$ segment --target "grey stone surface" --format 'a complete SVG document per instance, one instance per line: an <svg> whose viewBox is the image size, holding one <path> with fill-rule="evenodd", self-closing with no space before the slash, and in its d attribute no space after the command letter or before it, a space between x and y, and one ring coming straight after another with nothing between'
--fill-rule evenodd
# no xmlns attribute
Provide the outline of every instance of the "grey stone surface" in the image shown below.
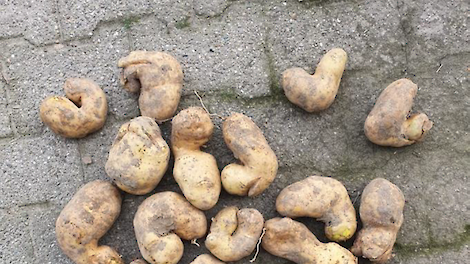
<svg viewBox="0 0 470 264"><path fill-rule="evenodd" d="M231 1L227 0L217 0L211 1L197 0L193 0L194 10L196 14L197 15L207 17L211 17L219 15L224 12L227 7L229 6Z"/></svg>
<svg viewBox="0 0 470 264"><path fill-rule="evenodd" d="M16 212L13 210L8 210L0 209L0 258L3 263L14 263L29 264L34 262L34 254L32 238L30 233L28 215L23 212Z"/></svg>
<svg viewBox="0 0 470 264"><path fill-rule="evenodd" d="M9 112L7 106L8 103L6 97L6 93L5 86L3 82L0 82L0 138L11 136L13 132L12 132L10 119Z"/></svg>

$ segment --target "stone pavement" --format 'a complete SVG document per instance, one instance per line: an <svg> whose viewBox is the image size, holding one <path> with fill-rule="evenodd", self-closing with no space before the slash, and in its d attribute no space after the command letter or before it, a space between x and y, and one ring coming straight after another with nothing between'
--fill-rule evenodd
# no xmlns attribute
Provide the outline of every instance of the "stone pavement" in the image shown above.
<svg viewBox="0 0 470 264"><path fill-rule="evenodd" d="M223 192L219 204L206 214L209 219L227 204L258 208L267 220L276 216L274 201L281 188L312 174L329 175L344 182L358 208L362 189L372 179L383 176L398 185L406 196L405 221L398 236L393 263L418 264L467 263L470 255L470 195L468 178L470 169L470 6L469 0L259 0L247 1L211 0L0 0L0 263L72 264L60 251L55 241L54 226L57 215L79 187L93 179L106 179L104 167L112 140L121 124L138 115L137 96L122 89L118 81L117 60L135 49L159 50L171 53L182 63L185 76L184 93L179 109L199 105L195 90L201 95L210 112L225 116L238 110L253 118L278 156L280 164L278 176L270 188L257 198L235 197ZM413 110L427 113L435 124L423 143L399 149L379 147L367 141L363 132L363 123L380 92L391 82L402 77L411 78L420 88ZM109 102L109 113L105 128L81 140L69 140L58 137L43 125L38 116L38 108L42 99L51 94L63 95L62 85L68 77L87 77L96 81L105 91ZM280 73L288 67L299 66L313 72L321 56L332 47L341 47L348 52L349 59L336 100L329 109L319 114L308 114L287 101L279 85ZM125 194L121 216L102 242L118 249L127 263L139 256L132 225L133 214L144 198ZM206 150L217 158L220 169L235 159L224 143L220 129L217 129ZM182 263L188 263L207 249L186 243ZM170 169L155 191L170 190L179 191ZM301 219L324 242L323 225L310 219ZM289 263L262 251L255 263ZM161 125L165 139L169 140L170 122ZM236 263L250 263L248 257ZM215 117L214 122L220 128L221 121Z"/></svg>

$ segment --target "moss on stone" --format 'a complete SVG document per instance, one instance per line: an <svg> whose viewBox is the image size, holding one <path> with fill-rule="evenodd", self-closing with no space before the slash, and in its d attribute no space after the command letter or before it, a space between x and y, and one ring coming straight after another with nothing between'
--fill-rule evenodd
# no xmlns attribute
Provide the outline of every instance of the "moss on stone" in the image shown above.
<svg viewBox="0 0 470 264"><path fill-rule="evenodd" d="M176 22L175 25L176 28L179 29L183 29L191 26L190 19L191 17L190 16L186 16L185 18L181 20Z"/></svg>

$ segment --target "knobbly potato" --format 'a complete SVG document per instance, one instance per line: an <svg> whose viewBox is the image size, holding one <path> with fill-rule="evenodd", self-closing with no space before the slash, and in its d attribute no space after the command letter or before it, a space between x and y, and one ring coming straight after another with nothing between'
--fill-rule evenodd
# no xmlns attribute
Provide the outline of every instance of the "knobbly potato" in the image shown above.
<svg viewBox="0 0 470 264"><path fill-rule="evenodd" d="M181 239L192 240L203 237L206 233L207 229L207 225L206 218L203 212L194 207L182 196L173 192L161 192L153 195L148 198L139 206L134 219L134 226L136 237L140 251L144 259L152 264L176 264L181 259L184 249Z"/></svg>
<svg viewBox="0 0 470 264"><path fill-rule="evenodd" d="M367 137L370 141L378 145L384 146L399 147L410 145L422 140L427 131L431 129L433 124L426 115L422 113L409 115L413 104L413 100L416 95L418 90L417 85L407 79L400 79L390 84L381 94L377 100L375 105L365 121L364 130Z"/></svg>
<svg viewBox="0 0 470 264"><path fill-rule="evenodd" d="M175 58L168 54L163 52L145 51L133 51L126 57L120 59L118 65L123 71L121 77L121 82L125 89L131 92L138 92L140 89L139 104L141 115L151 117L161 122L170 118L174 115L180 100L183 81L183 73L180 64Z"/></svg>
<svg viewBox="0 0 470 264"><path fill-rule="evenodd" d="M192 107L182 111L175 116L172 121L172 133L171 140L173 153L175 157L175 163L173 173L174 177L187 200L194 206L202 210L207 210L213 207L217 203L221 189L221 182L220 175L215 158L211 155L200 150L200 148L209 140L212 135L214 127L209 115L205 110L199 107Z"/></svg>
<svg viewBox="0 0 470 264"><path fill-rule="evenodd" d="M348 250L333 242L329 243L321 243L309 230L306 226L301 223L286 217L284 218L276 218L266 221L265 225L266 231L261 243L263 248L271 254L284 258L299 264L357 264L357 258Z"/></svg>
<svg viewBox="0 0 470 264"><path fill-rule="evenodd" d="M120 213L122 200L118 189L109 182L97 180L89 183L80 188L70 201L64 208L60 214L56 222L56 235L59 246L65 254L77 264L123 264L120 255L113 249L107 246L98 246L98 241L111 227Z"/></svg>
<svg viewBox="0 0 470 264"><path fill-rule="evenodd" d="M377 178L370 182L365 188L362 194L360 209L360 217L363 224L363 229L359 232L357 237L351 250L356 256L361 256L369 259L373 262L384 263L390 259L394 243L395 243L398 231L403 222L403 212L405 201L404 195L397 186L382 178Z"/></svg>
<svg viewBox="0 0 470 264"><path fill-rule="evenodd" d="M345 68L347 60L347 55L345 51L339 48L335 48L326 53L321 60L317 67L314 75L311 75L301 68L296 67L285 70L282 75L281 80L281 84L288 99L294 104L309 112L318 112L327 109L333 102L338 91L343 72Z"/></svg>
<svg viewBox="0 0 470 264"><path fill-rule="evenodd" d="M105 94L96 83L89 79L81 78L71 78L66 80L64 87L66 97L56 96L50 96L43 100L40 107L40 118L53 132L67 138L81 138L102 128L106 120L108 107Z"/></svg>
<svg viewBox="0 0 470 264"><path fill-rule="evenodd" d="M206 246L212 254L221 260L226 262L233 261L237 261L251 254L255 248L263 229L264 221L263 217L256 209L246 208L239 210L237 207L233 206L221 210L214 218L210 228L210 232L207 237L205 243Z"/></svg>
<svg viewBox="0 0 470 264"><path fill-rule="evenodd" d="M204 254L199 256L194 260L189 264L224 264L224 263L220 261L208 254Z"/></svg>
<svg viewBox="0 0 470 264"><path fill-rule="evenodd" d="M121 189L129 193L136 195L141 195L146 194L153 190L158 184L166 171L168 165L170 154L170 150L167 144L162 137L160 130L157 124L152 118L146 117L137 117L122 125L118 133L110 150L108 160L105 166L105 170L107 174L117 185Z"/></svg>
<svg viewBox="0 0 470 264"><path fill-rule="evenodd" d="M291 218L302 217L309 217L316 218L325 223L325 231L328 239L334 241L344 241L352 237L356 231L357 223L355 210L345 187L338 181L332 178L317 176L312 176L288 186L281 191L276 201L276 209L280 214Z"/></svg>
<svg viewBox="0 0 470 264"><path fill-rule="evenodd" d="M221 173L221 177L223 186L226 191L231 194L243 196L247 195L251 197L256 196L263 192L269 186L276 176L278 167L278 162L275 154L269 146L262 132L252 120L244 115L239 113L234 113L225 120L223 124L223 134L225 142L236 158L240 160L242 164L230 164L225 167Z"/></svg>

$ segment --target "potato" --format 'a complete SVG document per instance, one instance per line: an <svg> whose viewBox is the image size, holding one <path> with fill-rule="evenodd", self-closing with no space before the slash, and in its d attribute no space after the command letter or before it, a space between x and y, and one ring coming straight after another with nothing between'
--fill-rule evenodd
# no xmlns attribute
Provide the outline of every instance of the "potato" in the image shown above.
<svg viewBox="0 0 470 264"><path fill-rule="evenodd" d="M281 84L288 99L294 104L309 112L318 112L327 109L333 102L338 91L341 79L347 60L347 55L345 51L339 48L335 48L326 53L321 60L317 67L314 75L311 75L301 68L296 67L285 70L282 75L281 80Z"/></svg>
<svg viewBox="0 0 470 264"><path fill-rule="evenodd" d="M67 138L81 138L102 128L106 120L108 107L105 94L96 83L89 79L79 78L71 78L66 80L64 87L66 97L56 96L50 96L43 100L40 106L40 118L53 132Z"/></svg>
<svg viewBox="0 0 470 264"><path fill-rule="evenodd" d="M390 182L382 178L377 178L370 182L365 188L362 194L360 209L360 217L363 224L363 229L359 232L357 237L351 250L356 256L361 256L369 259L373 262L384 263L391 258L393 246L396 240L397 234L403 222L403 212L405 201L404 196L398 187Z"/></svg>
<svg viewBox="0 0 470 264"><path fill-rule="evenodd" d="M173 192L161 192L153 195L148 198L139 206L134 219L134 226L136 237L140 251L144 259L152 264L160 264L158 263L173 264L178 263L182 256L184 249L181 239L191 240L203 237L206 233L207 229L207 225L206 218L203 212L194 207L182 196Z"/></svg>
<svg viewBox="0 0 470 264"><path fill-rule="evenodd" d="M189 264L224 264L224 263L220 261L208 254L204 254L199 256L194 260Z"/></svg>
<svg viewBox="0 0 470 264"><path fill-rule="evenodd" d="M400 79L390 84L381 94L377 100L372 110L365 121L364 130L367 137L370 141L378 145L384 146L399 147L410 145L422 140L427 131L431 129L433 124L424 113L409 115L413 104L413 100L417 93L417 85L407 79Z"/></svg>
<svg viewBox="0 0 470 264"><path fill-rule="evenodd" d="M215 159L213 156L200 150L200 148L209 140L212 135L214 127L209 115L205 110L199 107L192 107L182 111L175 116L172 121L172 133L171 140L173 153L175 157L175 163L173 173L175 179L187 200L194 206L202 210L207 210L213 207L217 203L221 189L221 182L219 170Z"/></svg>
<svg viewBox="0 0 470 264"><path fill-rule="evenodd" d="M111 227L119 215L121 208L121 196L118 189L109 182L97 180L89 183L80 188L70 201L64 208L60 214L56 222L56 235L59 246L65 254L77 264L123 264L120 255L113 249L107 246L98 246L98 241Z"/></svg>
<svg viewBox="0 0 470 264"><path fill-rule="evenodd" d="M349 264L358 263L357 258L346 249L333 242L329 243L321 243L309 230L306 226L301 223L286 217L284 218L273 218L265 222L266 233L262 240L262 247L270 253L276 256L284 258L299 264Z"/></svg>
<svg viewBox="0 0 470 264"><path fill-rule="evenodd" d="M139 106L142 116L146 116L154 118L159 122L165 121L173 116L179 103L183 82L183 73L180 65L176 59L170 55L164 52L142 51L133 51L126 57L120 59L118 65L123 71L121 77L121 82L125 89L131 92L138 92L140 89Z"/></svg>
<svg viewBox="0 0 470 264"><path fill-rule="evenodd" d="M207 237L205 243L208 250L215 256L221 260L226 262L233 261L237 261L251 254L255 248L263 229L264 220L262 215L255 209L249 208L245 208L240 210L234 206L233 206L222 209L214 218L210 228L210 232Z"/></svg>
<svg viewBox="0 0 470 264"><path fill-rule="evenodd" d="M149 264L147 262L141 259L139 259L132 261L131 264Z"/></svg>
<svg viewBox="0 0 470 264"><path fill-rule="evenodd" d="M337 242L347 240L353 236L357 228L356 213L345 187L338 181L332 178L317 176L312 176L288 186L281 191L276 201L276 209L280 214L291 218L302 217L309 217L316 218L325 223L325 231L328 239Z"/></svg>
<svg viewBox="0 0 470 264"><path fill-rule="evenodd" d="M249 195L250 197L259 195L269 186L276 176L278 167L278 162L275 154L269 146L261 131L251 119L239 113L234 113L225 120L223 124L223 133L224 139L228 147L241 162L241 164L230 164L225 167L221 173L221 178L223 187L228 193L241 196Z"/></svg>

